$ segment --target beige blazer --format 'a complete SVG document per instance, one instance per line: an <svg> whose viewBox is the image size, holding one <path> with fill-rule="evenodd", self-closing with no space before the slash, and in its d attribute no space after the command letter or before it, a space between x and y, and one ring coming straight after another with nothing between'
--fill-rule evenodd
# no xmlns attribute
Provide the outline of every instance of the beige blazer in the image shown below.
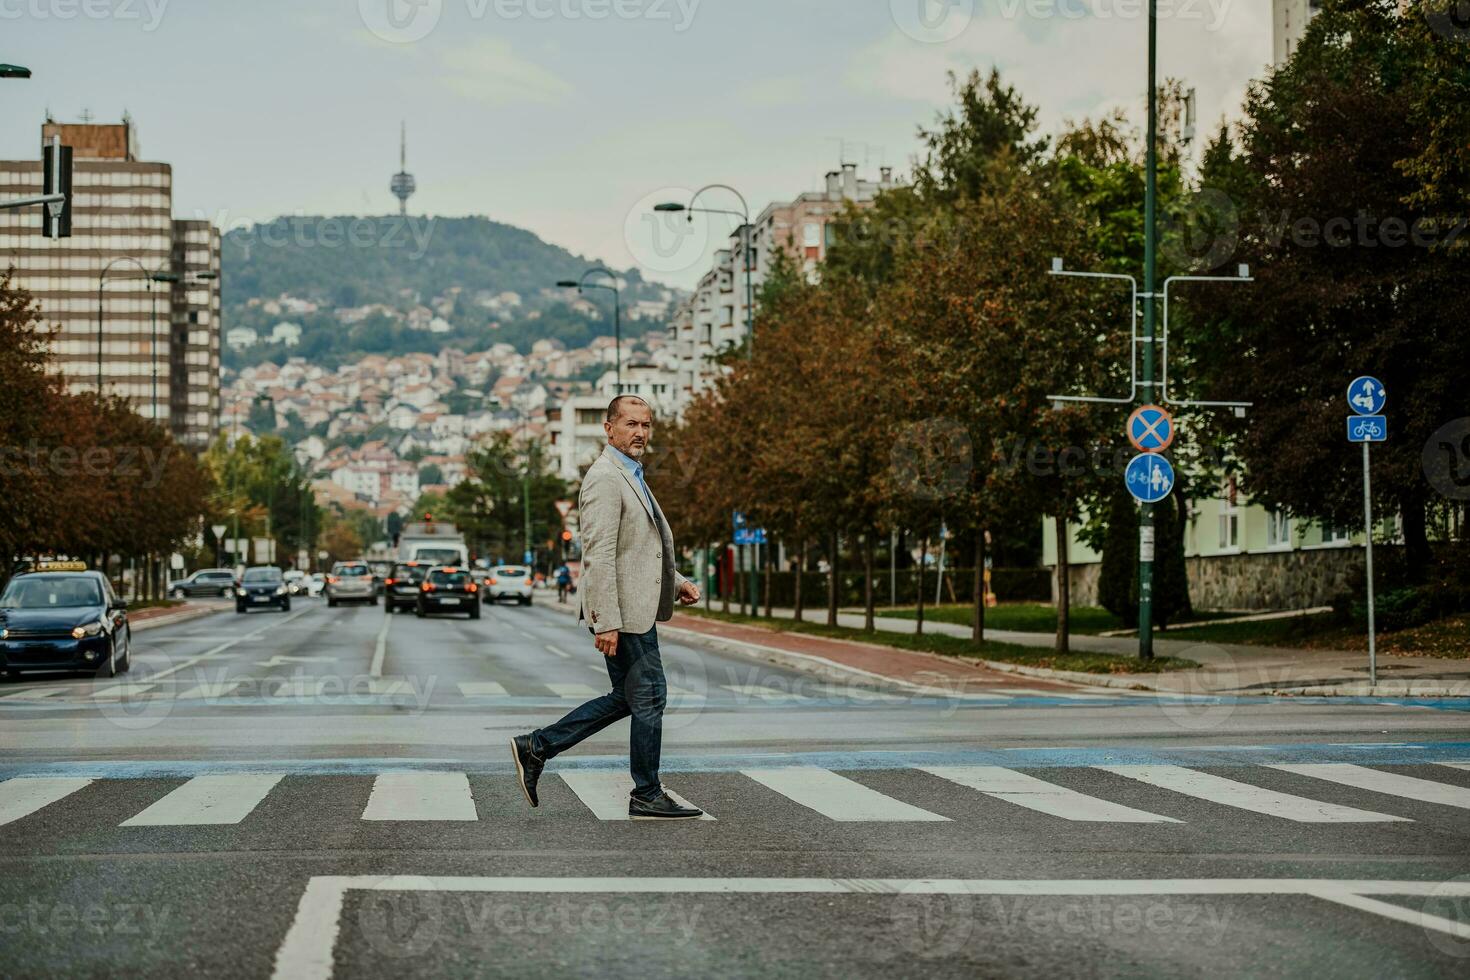
<svg viewBox="0 0 1470 980"><path fill-rule="evenodd" d="M582 572L579 585L581 619L598 634L616 630L639 635L672 618L677 590L686 579L675 569L675 550L671 529L651 492L646 500L630 473L609 445L584 475L580 493L579 510L583 552Z"/></svg>

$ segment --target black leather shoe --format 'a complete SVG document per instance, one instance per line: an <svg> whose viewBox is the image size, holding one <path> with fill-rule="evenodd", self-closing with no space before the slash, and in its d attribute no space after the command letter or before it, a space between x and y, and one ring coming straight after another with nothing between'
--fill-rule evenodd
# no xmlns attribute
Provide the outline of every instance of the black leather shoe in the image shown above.
<svg viewBox="0 0 1470 980"><path fill-rule="evenodd" d="M703 811L696 808L683 806L675 802L666 794L660 794L656 799L647 802L634 798L630 800L629 815L632 820L669 820L696 819L703 816Z"/></svg>
<svg viewBox="0 0 1470 980"><path fill-rule="evenodd" d="M514 736L511 740L512 754L516 765L519 783L528 802L533 808L538 807L537 784L545 764L544 760L537 758L532 751L529 736Z"/></svg>

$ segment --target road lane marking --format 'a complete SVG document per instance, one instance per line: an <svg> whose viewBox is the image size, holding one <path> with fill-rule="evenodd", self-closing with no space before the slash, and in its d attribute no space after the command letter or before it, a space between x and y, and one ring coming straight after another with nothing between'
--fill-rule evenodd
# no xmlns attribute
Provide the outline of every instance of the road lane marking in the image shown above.
<svg viewBox="0 0 1470 980"><path fill-rule="evenodd" d="M1299 822L1319 823L1408 822L1405 818L1318 801L1255 786L1196 770L1174 765L1100 765L1093 767L1167 790L1218 804Z"/></svg>
<svg viewBox="0 0 1470 980"><path fill-rule="evenodd" d="M948 818L895 799L829 770L812 767L790 767L765 770L742 770L744 775L789 799L831 819L844 822L867 821L948 821Z"/></svg>
<svg viewBox="0 0 1470 980"><path fill-rule="evenodd" d="M553 645L547 644L544 646L548 651L557 656L568 660L572 655Z"/></svg>
<svg viewBox="0 0 1470 980"><path fill-rule="evenodd" d="M72 777L17 777L0 783L0 825L4 825L24 817L85 787L94 781L90 778Z"/></svg>
<svg viewBox="0 0 1470 980"><path fill-rule="evenodd" d="M572 771L557 774L586 807L601 821L631 821L628 811L631 793L635 785L631 775L625 772ZM665 789L665 793L676 802L686 807L692 805L676 793ZM714 817L705 812L698 820L705 821L715 821Z"/></svg>
<svg viewBox="0 0 1470 980"><path fill-rule="evenodd" d="M1129 897L1286 896L1318 898L1409 925L1470 939L1470 925L1369 899L1369 895L1470 898L1470 881L1391 881L1303 879L1101 879L1055 880L767 878L465 877L394 875L316 876L309 878L290 926L275 956L273 977L282 980L330 980L346 897L350 891L475 893L520 895L535 894L673 895L702 894L880 896L951 895L1020 897L1124 898Z"/></svg>
<svg viewBox="0 0 1470 980"><path fill-rule="evenodd" d="M721 687L738 695L766 701L784 701L788 700L807 701L813 700L809 697L789 692L785 692L761 685L732 685L728 684Z"/></svg>
<svg viewBox="0 0 1470 980"><path fill-rule="evenodd" d="M977 790L985 795L1033 810L1072 821L1126 823L1181 823L1179 820L1102 800L1018 771L996 766L969 766L941 767L918 767L923 771L957 784Z"/></svg>
<svg viewBox="0 0 1470 980"><path fill-rule="evenodd" d="M1444 762L1438 764L1446 767L1470 771L1470 762Z"/></svg>
<svg viewBox="0 0 1470 980"><path fill-rule="evenodd" d="M218 655L240 643L257 638L268 629L236 637L169 668L147 675L150 681L157 681ZM311 612L310 608L288 614L274 626L279 627Z"/></svg>
<svg viewBox="0 0 1470 980"><path fill-rule="evenodd" d="M393 617L385 615L383 619L383 623L376 637L374 654L369 673L371 678L381 678L386 651L387 637L393 621Z"/></svg>
<svg viewBox="0 0 1470 980"><path fill-rule="evenodd" d="M1404 798L1466 809L1470 809L1470 788L1462 787L1351 764L1268 764L1270 768L1329 781L1352 787Z"/></svg>
<svg viewBox="0 0 1470 980"><path fill-rule="evenodd" d="M370 797L361 819L367 821L474 821L478 818L467 777L464 773L419 772L415 773L387 773L375 777Z"/></svg>
<svg viewBox="0 0 1470 980"><path fill-rule="evenodd" d="M140 695L159 686L152 683L138 683L124 682L97 689L91 693L91 698L131 697Z"/></svg>
<svg viewBox="0 0 1470 980"><path fill-rule="evenodd" d="M503 685L493 682L460 682L457 686L462 696L504 696L508 693Z"/></svg>
<svg viewBox="0 0 1470 980"><path fill-rule="evenodd" d="M249 815L283 777L279 774L218 774L196 776L124 822L119 826L184 826L237 824Z"/></svg>
<svg viewBox="0 0 1470 980"><path fill-rule="evenodd" d="M0 695L0 700L21 699L28 699L33 700L52 696L67 689L59 686L43 688L32 688L9 694Z"/></svg>
<svg viewBox="0 0 1470 980"><path fill-rule="evenodd" d="M588 685L573 683L545 683L546 687L559 697L564 698L585 698L598 696L605 692L596 689Z"/></svg>
<svg viewBox="0 0 1470 980"><path fill-rule="evenodd" d="M176 695L176 700L216 699L223 698L242 684L242 680L230 680L200 683Z"/></svg>

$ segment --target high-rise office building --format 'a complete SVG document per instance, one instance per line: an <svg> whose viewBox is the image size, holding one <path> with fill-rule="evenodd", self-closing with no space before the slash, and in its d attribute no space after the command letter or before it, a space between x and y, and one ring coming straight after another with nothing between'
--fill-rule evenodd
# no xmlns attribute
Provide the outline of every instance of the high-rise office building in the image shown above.
<svg viewBox="0 0 1470 980"><path fill-rule="evenodd" d="M47 327L54 329L54 364L72 391L103 391L129 398L143 416L168 425L177 439L193 448L203 448L217 429L219 413L219 234L208 221L174 220L172 213L172 169L169 164L139 160L136 126L127 118L120 124L58 123L48 119L42 127L42 141L54 137L73 148L72 238L43 238L38 209L0 211L0 265L14 269L15 284L33 293ZM0 161L0 197L21 197L42 192L40 149L33 160Z"/></svg>
<svg viewBox="0 0 1470 980"><path fill-rule="evenodd" d="M1273 0L1273 63L1279 65L1286 61L1303 35L1310 20L1318 11L1321 0Z"/></svg>

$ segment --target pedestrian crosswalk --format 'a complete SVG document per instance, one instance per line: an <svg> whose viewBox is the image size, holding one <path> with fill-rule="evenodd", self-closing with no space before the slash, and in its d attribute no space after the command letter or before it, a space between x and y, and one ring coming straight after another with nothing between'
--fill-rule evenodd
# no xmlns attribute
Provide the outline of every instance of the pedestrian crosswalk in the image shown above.
<svg viewBox="0 0 1470 980"><path fill-rule="evenodd" d="M1470 808L1470 787L1454 770L1470 770L1470 761L1418 766L1416 775L1349 763L1275 764L1229 767L1229 775L1176 765L1086 765L1028 771L996 765L947 765L841 772L809 764L667 775L691 798L670 794L679 802L705 809L707 823L727 818L719 811L802 814L837 823L944 823L967 819L984 800L1073 824L1189 824L1245 812L1294 824L1408 824L1441 812L1450 817ZM372 823L466 823L526 815L518 792L498 795L477 780L509 780L509 775L409 769L371 774L365 803L352 807L359 820ZM108 817L119 828L231 826L250 822L273 796L314 775L260 772L202 772L142 803L129 795L129 811ZM83 776L19 775L0 782L0 827L38 818L80 793L98 794L127 780ZM632 782L625 769L570 767L543 777L542 799L569 791L583 814L599 821L625 821ZM1370 795L1361 807L1307 795L1311 783L1331 784L1336 798L1346 790ZM1287 779L1294 793L1266 784ZM89 811L100 797L89 797Z"/></svg>

